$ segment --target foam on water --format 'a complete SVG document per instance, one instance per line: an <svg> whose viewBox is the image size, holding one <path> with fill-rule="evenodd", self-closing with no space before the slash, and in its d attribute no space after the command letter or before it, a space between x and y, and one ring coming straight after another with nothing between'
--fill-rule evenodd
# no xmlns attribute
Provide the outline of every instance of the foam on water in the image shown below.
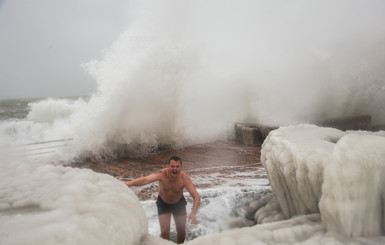
<svg viewBox="0 0 385 245"><path fill-rule="evenodd" d="M187 241L204 235L216 233L228 229L233 228L232 219L237 218L241 221L236 225L249 226L256 224L253 220L244 218L248 209L248 205L252 200L256 200L271 192L268 179L264 170L260 165L254 165L252 166L227 166L202 168L190 170L187 172L195 185L203 187L197 189L201 197L201 203L197 217L199 221L199 226L188 224L187 229ZM133 187L134 193L140 193L146 188L154 191L150 196L150 200L143 200L141 203L146 212L149 229L149 234L160 236L160 229L155 201L157 197L157 184L153 184L142 187ZM187 202L187 213L189 213L192 207L193 200L188 192L184 192ZM171 235L175 236L175 229L174 222L172 219Z"/></svg>
<svg viewBox="0 0 385 245"><path fill-rule="evenodd" d="M214 167L203 169L190 170L188 173L189 175L195 183L199 183L200 186L218 187L229 186L259 186L268 185L269 183L264 169L258 166L254 165L255 166L228 166ZM199 174L202 170L205 174Z"/></svg>
<svg viewBox="0 0 385 245"><path fill-rule="evenodd" d="M271 192L270 187L266 186L256 186L240 187L222 187L203 189L197 189L201 197L201 203L197 217L200 223L196 226L187 223L187 228L186 241L188 241L204 235L216 233L232 228L230 222L232 218L240 217L244 217L251 199L252 200L260 199L264 195ZM156 204L154 200L150 200L146 201L142 201L141 203L146 212L149 228L149 234L160 236L160 228L158 220ZM188 203L186 207L188 214L192 207L192 203L193 201L189 193L183 193ZM171 234L175 236L175 226L172 220ZM245 224L250 226L255 224L251 219L248 224Z"/></svg>

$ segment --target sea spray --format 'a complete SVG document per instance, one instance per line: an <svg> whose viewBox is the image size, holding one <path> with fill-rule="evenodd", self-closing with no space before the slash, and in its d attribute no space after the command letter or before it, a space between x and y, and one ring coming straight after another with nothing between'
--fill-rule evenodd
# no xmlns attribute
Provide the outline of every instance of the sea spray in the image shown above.
<svg viewBox="0 0 385 245"><path fill-rule="evenodd" d="M368 113L372 114L374 123L382 123L385 119L376 107L385 101L379 93L371 93L367 91L382 91L385 84L383 66L385 59L381 53L372 51L382 49L385 30L379 23L384 7L381 3L365 4L359 2L316 2L308 3L304 1L272 3L268 1L236 3L214 1L207 5L196 2L178 3L173 0L162 3L150 2L133 4L132 9L136 14L129 28L104 54L104 58L92 61L86 66L98 84L98 92L91 98L88 108L73 121L84 122L75 135L81 135L78 149L84 148L94 154L117 151L113 147L139 145L141 149L153 150L159 145L178 146L224 138L232 128L232 124L237 121L256 121L281 125L316 120L333 116Z"/></svg>
<svg viewBox="0 0 385 245"><path fill-rule="evenodd" d="M28 140L50 140L54 138L73 138L73 148L65 152L66 157L98 157L138 154L155 150L160 146L176 147L227 138L235 122L244 121L260 122L266 124L283 125L314 121L330 117L347 115L372 114L373 124L385 124L385 114L379 109L384 102L383 92L385 87L384 72L385 56L379 51L384 49L385 29L383 25L385 5L380 1L365 2L361 1L308 1L298 0L293 2L247 1L241 3L216 1L208 3L197 1L182 2L170 1L159 3L155 1L132 3L130 10L132 17L127 29L108 49L103 51L101 59L91 61L83 65L97 82L98 88L86 103L78 103L68 111L65 107L59 108L60 101L52 100L46 102L55 106L32 108L29 118L35 122L25 129ZM45 123L48 119L51 123L48 128Z"/></svg>

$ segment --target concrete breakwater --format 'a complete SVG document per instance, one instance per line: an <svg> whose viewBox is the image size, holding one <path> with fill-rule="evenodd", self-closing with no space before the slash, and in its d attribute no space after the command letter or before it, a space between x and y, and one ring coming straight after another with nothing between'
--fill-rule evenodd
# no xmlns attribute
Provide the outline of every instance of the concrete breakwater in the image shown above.
<svg viewBox="0 0 385 245"><path fill-rule="evenodd" d="M374 131L385 130L385 125L372 125L372 115L357 115L355 116L350 116L330 118L308 123L314 124L318 126L325 127L330 127L338 129L343 131L354 130ZM269 133L273 130L278 128L284 125L266 125L255 123L247 123L239 122L234 124L234 139L238 142L250 146L261 146L263 142Z"/></svg>

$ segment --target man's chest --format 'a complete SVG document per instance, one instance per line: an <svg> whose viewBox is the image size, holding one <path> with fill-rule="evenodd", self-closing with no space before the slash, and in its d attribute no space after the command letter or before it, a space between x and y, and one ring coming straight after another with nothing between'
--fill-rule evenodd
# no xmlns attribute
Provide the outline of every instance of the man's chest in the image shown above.
<svg viewBox="0 0 385 245"><path fill-rule="evenodd" d="M185 185L184 184L182 180L180 180L170 181L166 179L160 182L160 186L163 190L165 192L182 192Z"/></svg>

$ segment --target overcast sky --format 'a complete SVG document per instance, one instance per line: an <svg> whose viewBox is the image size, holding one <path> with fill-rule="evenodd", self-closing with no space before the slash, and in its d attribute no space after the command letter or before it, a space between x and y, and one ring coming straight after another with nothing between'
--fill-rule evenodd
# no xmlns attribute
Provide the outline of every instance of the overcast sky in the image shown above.
<svg viewBox="0 0 385 245"><path fill-rule="evenodd" d="M129 25L128 0L0 0L0 99L13 98L32 98L89 95L96 89L96 84L80 65L93 59L101 57L101 51L110 47L111 45Z"/></svg>

